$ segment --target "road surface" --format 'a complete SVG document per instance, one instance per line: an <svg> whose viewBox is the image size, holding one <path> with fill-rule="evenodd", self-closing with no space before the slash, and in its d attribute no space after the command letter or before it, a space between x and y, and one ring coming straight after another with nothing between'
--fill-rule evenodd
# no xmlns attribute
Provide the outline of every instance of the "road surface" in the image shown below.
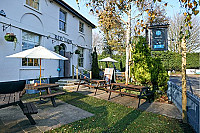
<svg viewBox="0 0 200 133"><path fill-rule="evenodd" d="M198 95L200 98L200 75L196 75L192 76L191 75L186 77L187 83L187 89L191 91L192 90L194 94ZM176 85L181 86L182 86L181 76L179 75L172 75L174 76L170 76L170 81L174 82Z"/></svg>

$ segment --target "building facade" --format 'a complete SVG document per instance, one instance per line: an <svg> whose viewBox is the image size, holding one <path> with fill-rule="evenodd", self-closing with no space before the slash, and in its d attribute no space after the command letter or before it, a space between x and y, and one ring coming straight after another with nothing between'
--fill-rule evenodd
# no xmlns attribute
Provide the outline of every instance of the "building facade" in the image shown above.
<svg viewBox="0 0 200 133"><path fill-rule="evenodd" d="M0 9L0 67L1 72L0 75L0 81L8 81L30 79L34 79L39 77L39 63L38 59L32 59L6 58L6 56L23 51L24 50L32 48L39 45L43 46L52 51L58 52L69 59L68 61L50 60L42 60L42 78L59 77L68 77L72 76L72 65L76 66L78 65L80 69L90 70L92 61L91 57L92 47L92 29L96 27L88 20L68 5L68 4L61 0L14 0L10 1L6 0L1 0ZM13 42L5 39L6 34L13 34L16 38Z"/></svg>

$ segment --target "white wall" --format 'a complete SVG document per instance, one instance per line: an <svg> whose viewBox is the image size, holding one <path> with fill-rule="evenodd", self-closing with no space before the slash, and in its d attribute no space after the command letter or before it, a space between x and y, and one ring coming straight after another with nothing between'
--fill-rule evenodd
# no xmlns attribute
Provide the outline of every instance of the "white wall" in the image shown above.
<svg viewBox="0 0 200 133"><path fill-rule="evenodd" d="M72 40L73 44L82 45L85 47L84 54L84 68L90 70L91 68L91 58L92 38L92 27L84 23L84 34L79 33L79 18L78 18L68 11L61 7L57 4L55 2L51 3L47 0L40 0L40 7L39 11L33 9L24 3L27 0L1 0L0 9L6 13L6 17L0 16L0 27L7 26L4 24L10 24L13 26L8 28L4 31L1 28L0 33L0 71L1 69L0 77L0 81L8 81L22 79L26 79L35 78L39 76L39 67L21 67L21 59L10 58L6 58L5 56L16 53L22 51L22 30L24 30L35 33L39 34L41 37L41 43L40 45L44 46L48 49L54 51L54 46L63 43L63 42L54 39L56 34L58 35ZM57 69L59 66L59 61L55 60L42 60L42 77L58 77L59 75ZM66 33L59 31L59 12L60 8L67 12L67 28ZM5 41L4 35L11 31L17 36L18 42L14 51L14 43ZM71 65L77 65L78 60L78 56L74 53L70 60ZM73 52L77 49L76 45L73 45L65 43L67 47L67 51ZM78 39L81 37L83 39Z"/></svg>

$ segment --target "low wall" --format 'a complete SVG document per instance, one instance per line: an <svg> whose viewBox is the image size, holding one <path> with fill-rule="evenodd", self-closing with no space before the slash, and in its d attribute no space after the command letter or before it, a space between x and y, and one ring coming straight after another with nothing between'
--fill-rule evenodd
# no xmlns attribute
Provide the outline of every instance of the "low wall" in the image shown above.
<svg viewBox="0 0 200 133"><path fill-rule="evenodd" d="M194 129L197 133L200 133L200 98L199 98L191 93L192 92L187 91L187 110L188 122ZM174 83L170 81L168 81L168 89L167 93L169 100L173 102L182 113L182 87L178 86Z"/></svg>

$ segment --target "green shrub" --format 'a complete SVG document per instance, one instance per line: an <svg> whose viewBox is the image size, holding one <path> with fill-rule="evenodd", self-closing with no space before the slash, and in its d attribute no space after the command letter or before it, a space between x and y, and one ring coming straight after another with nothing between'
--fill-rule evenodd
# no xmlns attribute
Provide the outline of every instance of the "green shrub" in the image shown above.
<svg viewBox="0 0 200 133"><path fill-rule="evenodd" d="M92 78L97 79L99 79L99 73L98 60L96 49L96 48L95 46L94 51L92 54Z"/></svg>
<svg viewBox="0 0 200 133"><path fill-rule="evenodd" d="M137 82L139 82L144 85L151 84L155 93L156 90L159 90L163 92L166 92L167 88L168 75L167 72L164 67L159 56L156 56L152 57L151 55L151 51L147 44L145 44L146 40L144 38L140 37L139 36L140 40L138 43L136 43L134 51L132 53L133 60L134 62L132 66L131 67L131 73L133 74L134 78Z"/></svg>

